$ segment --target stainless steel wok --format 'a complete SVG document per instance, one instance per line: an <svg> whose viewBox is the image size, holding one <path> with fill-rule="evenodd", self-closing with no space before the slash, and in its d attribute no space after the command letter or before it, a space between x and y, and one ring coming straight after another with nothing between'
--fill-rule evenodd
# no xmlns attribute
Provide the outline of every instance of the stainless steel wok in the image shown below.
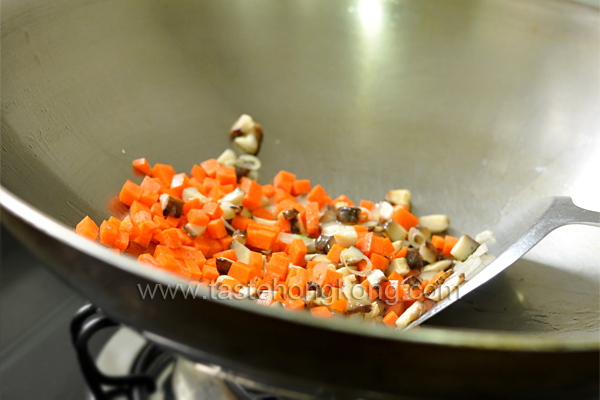
<svg viewBox="0 0 600 400"><path fill-rule="evenodd" d="M447 213L456 232L476 233L497 223L507 213L546 195L570 195L579 206L600 210L599 15L595 5L566 1L391 1L161 0L3 0L2 5L2 220L25 244L49 261L57 274L110 315L164 346L243 378L324 397L475 396L519 394L524 396L597 395L599 380L599 333L600 231L592 227L574 226L558 229L516 265L413 333L397 333L382 326L318 320L302 314L280 312L244 302L195 299L141 299L137 284L178 282L176 277L134 262L76 236L71 229L87 213L97 222L111 214L110 205L125 179L134 179L129 162L141 156L188 171L194 163L217 156L228 145L226 131L240 113L249 113L264 126L266 137L261 154L263 183L283 168L322 184L332 193L377 200L390 188L411 188L416 214Z"/></svg>

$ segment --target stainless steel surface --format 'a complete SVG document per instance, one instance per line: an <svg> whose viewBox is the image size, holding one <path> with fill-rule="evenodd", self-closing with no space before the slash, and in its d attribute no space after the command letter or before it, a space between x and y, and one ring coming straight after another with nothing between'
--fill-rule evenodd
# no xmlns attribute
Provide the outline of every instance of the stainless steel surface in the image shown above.
<svg viewBox="0 0 600 400"><path fill-rule="evenodd" d="M539 201L524 210L520 210L504 218L499 226L494 229L494 242L486 245L487 253L495 259L488 265L483 264L466 276L465 281L456 291L423 315L405 329L409 329L420 325L458 300L496 276L522 257L552 231L562 226L573 224L582 224L600 227L600 213L591 211L577 207L569 197L553 197Z"/></svg>
<svg viewBox="0 0 600 400"><path fill-rule="evenodd" d="M263 183L284 168L324 185L331 194L377 200L390 188L412 189L415 214L447 213L455 231L472 234L496 225L506 213L548 196L571 196L579 206L598 211L600 194L596 171L600 170L599 76L599 15L596 7L568 1L329 1L199 1L114 0L81 2L72 0L6 0L2 2L2 202L4 222L31 247L52 261L56 272L105 311L168 346L196 358L208 358L231 371L279 386L315 381L332 391L393 394L398 376L419 379L416 371L391 362L370 368L378 379L347 383L344 367L325 380L310 367L312 359L304 348L293 349L294 364L275 359L258 350L232 342L239 326L258 326L253 343L271 346L287 338L311 338L312 350L325 354L340 343L387 349L423 363L435 356L438 362L426 366L436 376L443 376L431 396L458 389L456 359L472 372L470 394L505 393L526 388L542 376L553 385L542 389L553 394L577 382L583 388L598 387L599 251L600 235L594 227L569 226L556 230L514 266L428 323L416 333L397 333L378 326L365 326L342 320L327 324L304 315L273 312L242 302L140 300L137 283L176 282L176 278L115 255L75 235L70 229L86 213L98 221L115 211L106 207L126 179L132 179L130 160L142 156L186 170L194 163L217 155L227 146L226 131L240 113L249 113L265 127L266 140L261 151ZM342 352L334 361L346 367L365 368L364 363Z"/></svg>

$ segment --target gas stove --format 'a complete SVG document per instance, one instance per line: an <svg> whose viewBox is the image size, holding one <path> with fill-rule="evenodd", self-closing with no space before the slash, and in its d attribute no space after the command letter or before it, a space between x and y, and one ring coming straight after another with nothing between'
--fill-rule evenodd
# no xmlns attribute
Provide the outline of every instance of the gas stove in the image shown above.
<svg viewBox="0 0 600 400"><path fill-rule="evenodd" d="M223 374L218 366L198 364L160 349L129 328L123 327L102 315L101 311L90 305L51 273L43 262L21 245L6 229L2 228L0 235L2 251L2 278L0 282L0 392L0 398L10 400L40 399L59 400L101 399L170 400L219 400L276 400L300 397L292 393L272 394L274 389L259 387L251 381L236 382ZM101 376L110 378L108 385L93 372L101 370Z"/></svg>

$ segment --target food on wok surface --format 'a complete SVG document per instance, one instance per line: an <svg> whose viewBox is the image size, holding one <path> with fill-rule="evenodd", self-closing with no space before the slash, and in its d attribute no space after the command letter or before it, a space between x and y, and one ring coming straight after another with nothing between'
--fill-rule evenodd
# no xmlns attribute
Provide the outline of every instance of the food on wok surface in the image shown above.
<svg viewBox="0 0 600 400"><path fill-rule="evenodd" d="M76 227L77 234L121 252L137 257L139 262L169 271L188 279L240 298L249 298L264 306L279 307L294 311L308 309L315 317L330 318L339 315L362 321L381 322L391 327L403 329L452 292L465 280L464 267L475 257L485 257L485 246L479 244L493 239L493 233L486 231L477 236L479 242L464 234L459 238L444 234L449 226L449 218L442 214L416 217L411 211L411 191L403 189L389 190L381 202L362 200L356 203L343 194L333 199L322 186L283 170L276 175L272 183L261 185L256 182L261 163L257 157L263 138L262 127L247 115L242 115L231 129L229 136L238 153L228 148L216 159L210 159L193 166L190 173L177 173L172 166L163 164L150 165L145 158L134 160L133 167L145 176L139 185L129 180L122 187L118 199L129 208L128 215L121 219L112 216L98 225L87 215Z"/></svg>

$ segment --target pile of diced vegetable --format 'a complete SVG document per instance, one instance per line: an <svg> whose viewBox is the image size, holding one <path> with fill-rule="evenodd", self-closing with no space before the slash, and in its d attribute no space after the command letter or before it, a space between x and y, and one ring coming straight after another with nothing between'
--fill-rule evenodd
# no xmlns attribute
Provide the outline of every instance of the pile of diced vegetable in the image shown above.
<svg viewBox="0 0 600 400"><path fill-rule="evenodd" d="M229 148L217 159L211 159L193 166L190 174L176 173L171 165L155 164L152 168L144 158L133 161L133 167L145 175L140 185L128 180L120 191L119 200L129 207L129 214L121 220L112 216L98 227L87 215L75 228L80 235L136 257L138 261L229 292L235 296L255 299L260 305L296 310L307 309L315 316L330 318L337 314L365 321L381 321L389 326L404 328L456 288L464 279L464 274L452 270L457 261L465 261L480 245L467 235L457 238L442 234L450 226L448 217L440 214L417 217L411 213L411 193L407 190L390 190L383 201L376 203L366 200L355 203L344 195L333 198L319 185L281 170L270 184L262 185L256 182L260 161L256 157L262 141L262 127L245 114L231 128L230 137L241 156Z"/></svg>

